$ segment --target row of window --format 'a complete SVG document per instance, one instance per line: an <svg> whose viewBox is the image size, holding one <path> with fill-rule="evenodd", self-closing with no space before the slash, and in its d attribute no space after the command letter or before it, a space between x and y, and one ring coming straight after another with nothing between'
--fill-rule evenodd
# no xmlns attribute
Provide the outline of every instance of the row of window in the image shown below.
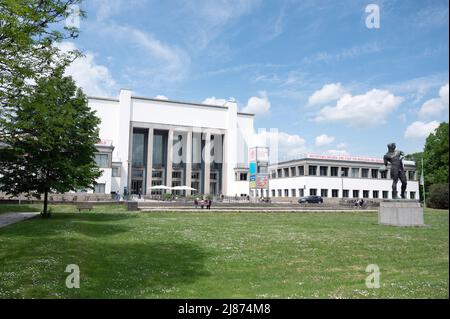
<svg viewBox="0 0 450 319"><path fill-rule="evenodd" d="M341 177L364 178L371 178L376 179L378 178L385 179L389 178L389 171L381 171L378 169L360 168L354 167L352 168L346 167L307 165L308 176L322 176ZM280 168L271 171L271 178L283 178L290 177L305 176L305 166L303 165L290 167ZM407 176L409 180L415 180L416 176L414 169L407 171Z"/></svg>
<svg viewBox="0 0 450 319"><path fill-rule="evenodd" d="M381 198L385 199L389 198L390 192L385 190L383 191L375 190L369 191L371 190L351 190L352 198L360 198L362 194L362 198L375 198L373 199ZM301 188L302 189L271 189L271 197L301 197L305 196L305 190ZM320 196L325 198L329 197L336 198L340 197L341 190L337 189L331 189L331 193L329 189L320 189ZM344 189L342 192L342 198L350 198L350 190ZM319 195L319 190L312 187L309 191L309 195ZM416 199L416 191L410 191L409 193L410 199Z"/></svg>

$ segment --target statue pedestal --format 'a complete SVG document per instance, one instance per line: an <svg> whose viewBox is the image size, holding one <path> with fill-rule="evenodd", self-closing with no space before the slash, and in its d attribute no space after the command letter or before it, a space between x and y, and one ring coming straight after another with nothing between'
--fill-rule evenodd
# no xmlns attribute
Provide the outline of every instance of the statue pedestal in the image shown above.
<svg viewBox="0 0 450 319"><path fill-rule="evenodd" d="M391 200L385 200L380 203L378 214L378 223L383 225L404 226L424 226L423 213L423 209L420 204L417 200L397 199L393 199Z"/></svg>

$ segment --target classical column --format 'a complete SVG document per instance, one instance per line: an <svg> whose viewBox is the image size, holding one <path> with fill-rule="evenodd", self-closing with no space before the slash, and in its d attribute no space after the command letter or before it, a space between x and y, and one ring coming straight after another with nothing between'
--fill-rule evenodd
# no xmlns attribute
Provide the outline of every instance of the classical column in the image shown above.
<svg viewBox="0 0 450 319"><path fill-rule="evenodd" d="M210 148L211 150L210 145L211 133L209 132L205 132L207 133L204 133L205 138L204 155L204 194L209 194L210 192Z"/></svg>
<svg viewBox="0 0 450 319"><path fill-rule="evenodd" d="M192 170L192 155L193 137L193 133L191 129L190 128L186 135L185 162L186 167L185 170L186 177L185 178L185 185L189 187L191 187ZM190 196L191 194L191 190L186 190L186 196Z"/></svg>
<svg viewBox="0 0 450 319"><path fill-rule="evenodd" d="M222 153L222 194L226 195L227 193L227 174L228 170L227 155L228 157L227 150L227 134L223 134L222 145L223 152Z"/></svg>
<svg viewBox="0 0 450 319"><path fill-rule="evenodd" d="M147 161L146 174L147 172L146 181L146 194L151 196L152 178L153 156L153 134L154 130L153 128L149 128L148 132L147 153Z"/></svg>
<svg viewBox="0 0 450 319"><path fill-rule="evenodd" d="M166 186L171 187L172 187L172 178L173 158L173 137L174 133L173 129L169 129L168 133L167 144L166 168Z"/></svg>

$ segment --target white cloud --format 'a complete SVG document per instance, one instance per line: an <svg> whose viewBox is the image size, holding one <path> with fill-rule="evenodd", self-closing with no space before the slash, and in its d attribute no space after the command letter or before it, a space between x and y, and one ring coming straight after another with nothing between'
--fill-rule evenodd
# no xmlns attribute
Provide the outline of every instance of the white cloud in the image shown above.
<svg viewBox="0 0 450 319"><path fill-rule="evenodd" d="M259 97L253 97L249 98L247 104L242 110L242 112L255 114L256 115L263 115L268 113L270 109L271 104L269 100L268 99L266 91L261 91Z"/></svg>
<svg viewBox="0 0 450 319"><path fill-rule="evenodd" d="M144 83L148 88L155 89L161 89L163 84L176 82L185 79L191 64L190 56L186 51L157 39L153 34L147 33L133 27L120 25L113 23L105 23L99 22L90 27L95 31L102 34L103 37L115 42L115 44L126 48L131 53L128 55L122 55L123 62L128 65L122 72L124 78L128 78L130 82L127 85L133 86L135 82L140 84Z"/></svg>
<svg viewBox="0 0 450 319"><path fill-rule="evenodd" d="M80 86L87 95L91 95L105 97L109 97L116 93L115 90L116 83L112 77L108 68L102 65L97 64L95 60L95 55L91 52L86 52L83 57L76 59L71 65L66 68L66 74L72 76L78 86ZM63 52L73 51L77 49L74 43L70 42L61 42L56 46Z"/></svg>
<svg viewBox="0 0 450 319"><path fill-rule="evenodd" d="M332 143L335 139L336 138L332 136L328 136L327 134L323 134L318 136L315 138L315 145L318 147L324 146Z"/></svg>
<svg viewBox="0 0 450 319"><path fill-rule="evenodd" d="M169 98L164 95L158 95L154 97L155 99L164 100L169 100Z"/></svg>
<svg viewBox="0 0 450 319"><path fill-rule="evenodd" d="M439 125L439 122L435 121L427 122L429 123L419 121L415 121L417 122L414 122L406 128L404 135L405 138L410 139L414 139L419 140L427 138L429 134L433 132Z"/></svg>
<svg viewBox="0 0 450 319"><path fill-rule="evenodd" d="M290 134L285 132L271 131L262 130L261 132L251 134L247 134L247 142L250 147L259 146L265 146L270 147L270 161L273 163L283 160L297 158L302 154L307 153L306 142L304 138L296 134Z"/></svg>
<svg viewBox="0 0 450 319"><path fill-rule="evenodd" d="M336 106L332 107L328 106L321 109L312 120L319 122L342 122L346 123L350 126L357 127L373 127L385 123L387 118L404 100L404 98L395 96L389 91L374 89L365 93L366 94L352 96L351 94L346 94L338 100Z"/></svg>
<svg viewBox="0 0 450 319"><path fill-rule="evenodd" d="M428 100L423 104L419 111L419 118L423 119L427 119L440 116L448 112L449 106L449 83L441 87L439 91L439 97Z"/></svg>
<svg viewBox="0 0 450 319"><path fill-rule="evenodd" d="M342 87L341 83L337 82L339 83L334 83L326 84L319 90L315 91L309 98L308 101L308 105L312 106L313 105L322 104L336 100L343 96L346 92L346 90Z"/></svg>
<svg viewBox="0 0 450 319"><path fill-rule="evenodd" d="M214 96L210 97L209 97L202 101L203 104L212 105L220 106L224 106L227 101L228 100L217 98Z"/></svg>

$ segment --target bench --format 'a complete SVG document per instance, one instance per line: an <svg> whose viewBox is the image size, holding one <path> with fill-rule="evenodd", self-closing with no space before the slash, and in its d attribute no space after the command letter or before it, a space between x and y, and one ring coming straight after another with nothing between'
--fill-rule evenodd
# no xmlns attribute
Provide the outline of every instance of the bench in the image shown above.
<svg viewBox="0 0 450 319"><path fill-rule="evenodd" d="M93 205L90 203L77 203L76 205L76 209L77 207L78 211L81 211L83 209L91 211L93 209Z"/></svg>

